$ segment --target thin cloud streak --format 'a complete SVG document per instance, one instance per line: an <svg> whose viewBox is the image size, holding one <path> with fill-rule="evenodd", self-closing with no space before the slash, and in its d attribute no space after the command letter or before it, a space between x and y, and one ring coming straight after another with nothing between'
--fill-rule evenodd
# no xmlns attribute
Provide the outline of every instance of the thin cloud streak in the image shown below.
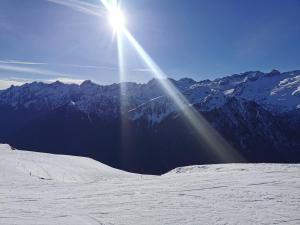
<svg viewBox="0 0 300 225"><path fill-rule="evenodd" d="M8 60L0 60L0 64L12 64L27 65L48 65L48 63L32 62L24 61Z"/></svg>
<svg viewBox="0 0 300 225"><path fill-rule="evenodd" d="M103 70L118 71L118 68L117 67L101 66L86 65L70 64L55 64L58 66L66 66L80 68L94 69Z"/></svg>
<svg viewBox="0 0 300 225"><path fill-rule="evenodd" d="M90 65L70 64L54 64L43 62L35 62L27 61L9 60L0 60L0 71L1 69L1 64L23 65L27 66L28 65L32 65L51 66L56 66L73 67L77 68L102 70L113 71L118 71L119 69L118 67L100 66ZM151 70L146 68L138 68L126 69L126 68L124 69L128 72L151 72ZM10 67L4 66L2 67L4 68L8 68ZM27 67L20 67L22 68L29 68ZM17 70L19 70L19 66ZM30 68L33 69L35 68Z"/></svg>
<svg viewBox="0 0 300 225"><path fill-rule="evenodd" d="M0 78L0 90L3 90L8 88L13 85L18 86L20 86L26 83L27 82L24 82L16 80L4 80L6 79L2 80Z"/></svg>
<svg viewBox="0 0 300 225"><path fill-rule="evenodd" d="M137 69L132 69L133 72L146 72L153 73L152 70L145 68L135 68Z"/></svg>
<svg viewBox="0 0 300 225"><path fill-rule="evenodd" d="M80 68L89 68L93 69L110 70L118 70L118 68L117 67L99 66L88 65L70 64L53 64L42 62L33 62L27 61L9 60L0 60L0 65L3 64L21 65L37 65L60 66L64 66Z"/></svg>
<svg viewBox="0 0 300 225"><path fill-rule="evenodd" d="M38 75L54 76L67 77L71 77L68 75L64 74L55 72L48 70L38 68L28 67L16 65L12 65L0 64L0 71L4 71L20 73L28 73Z"/></svg>

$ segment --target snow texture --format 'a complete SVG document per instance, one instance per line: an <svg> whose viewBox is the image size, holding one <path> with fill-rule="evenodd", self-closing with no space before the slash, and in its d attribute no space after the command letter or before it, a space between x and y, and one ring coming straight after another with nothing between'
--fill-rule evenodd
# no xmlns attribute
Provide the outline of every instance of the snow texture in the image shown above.
<svg viewBox="0 0 300 225"><path fill-rule="evenodd" d="M75 225L84 224L88 225L109 224L173 224L296 224L300 224L300 200L299 196L300 184L300 164L236 164L193 166L174 169L170 172L161 176L150 176L126 173L109 167L90 159L81 157L45 154L15 150L7 145L0 145L0 225L7 225L53 225Z"/></svg>

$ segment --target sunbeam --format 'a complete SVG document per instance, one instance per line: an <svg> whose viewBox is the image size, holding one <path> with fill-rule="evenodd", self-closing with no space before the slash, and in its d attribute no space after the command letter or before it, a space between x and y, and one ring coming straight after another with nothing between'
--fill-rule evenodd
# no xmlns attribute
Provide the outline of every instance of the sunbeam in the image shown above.
<svg viewBox="0 0 300 225"><path fill-rule="evenodd" d="M245 161L242 156L235 151L227 142L206 120L188 101L169 80L166 75L128 30L125 26L124 18L117 1L112 1L102 0L102 2L112 17L113 14L113 27L114 31L117 29L118 59L119 57L119 73L121 84L121 112L127 112L127 99L124 99L126 95L125 91L126 91L125 85L124 60L123 48L122 44L121 35L127 38L130 43L144 62L152 72L165 92L171 99L183 114L183 119L196 133L200 142L205 144L212 155L223 162ZM123 122L126 120L122 117L122 132L129 132L123 129L128 125ZM127 114L122 116L126 118Z"/></svg>
<svg viewBox="0 0 300 225"><path fill-rule="evenodd" d="M187 99L180 93L177 89L167 78L167 76L153 60L126 28L122 29L124 34L146 64L152 71L154 75L159 81L160 84L176 105L184 115L184 119L197 133L201 137L201 141L205 141L205 142L210 148L214 152L210 152L217 157L224 162L244 161L243 157L235 151L217 131L213 128L211 126L202 115L191 106Z"/></svg>
<svg viewBox="0 0 300 225"><path fill-rule="evenodd" d="M120 153L121 161L121 166L125 167L131 164L131 160L130 148L131 146L131 129L128 118L129 104L128 106L126 79L124 57L123 38L124 34L125 24L125 17L118 4L117 0L107 1L109 0L102 0L108 12L108 16L109 22L112 27L113 31L113 36L116 37L117 43L118 61L120 88L120 129L121 147L122 151Z"/></svg>
<svg viewBox="0 0 300 225"><path fill-rule="evenodd" d="M127 98L125 76L124 57L123 46L122 33L117 31L116 35L117 39L118 59L119 70L120 90L120 127L121 125L120 130L121 146L120 146L122 150L120 154L122 166L126 167L125 163L130 163L129 151L130 147L130 126L128 122L128 111L129 111Z"/></svg>

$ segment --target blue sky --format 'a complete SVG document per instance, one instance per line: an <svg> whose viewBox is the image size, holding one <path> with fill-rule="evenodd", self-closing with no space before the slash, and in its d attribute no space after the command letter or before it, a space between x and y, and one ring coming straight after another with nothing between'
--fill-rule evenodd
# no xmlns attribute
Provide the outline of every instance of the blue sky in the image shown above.
<svg viewBox="0 0 300 225"><path fill-rule="evenodd" d="M123 0L121 3L127 20L126 25L128 29L166 74L173 78L190 77L196 80L213 79L222 76L253 70L269 71L275 68L283 71L300 69L300 20L299 16L300 8L299 0L156 0ZM99 0L0 0L0 88L4 88L13 83L18 84L34 80L51 81L59 79L66 82L80 82L87 79L103 84L119 82L117 51L116 41L113 37L112 30L107 20L106 11ZM151 79L152 75L129 43L124 41L124 53L126 65L126 77L128 81L145 82Z"/></svg>

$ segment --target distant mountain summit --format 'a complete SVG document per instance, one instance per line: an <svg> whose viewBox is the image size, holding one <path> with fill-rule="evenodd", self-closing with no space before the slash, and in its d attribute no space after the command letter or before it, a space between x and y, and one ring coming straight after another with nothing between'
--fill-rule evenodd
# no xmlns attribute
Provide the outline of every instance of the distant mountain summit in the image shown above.
<svg viewBox="0 0 300 225"><path fill-rule="evenodd" d="M88 156L115 167L135 172L150 173L161 173L179 166L203 163L216 163L221 162L209 156L204 146L198 144L196 135L186 125L182 119L182 112L163 89L158 80L152 80L145 84L127 83L122 84L122 95L120 84L100 85L85 80L81 85L71 84L65 84L58 81L50 84L38 82L16 86L0 91L0 142L8 143L15 147L38 151ZM282 72L274 70L269 73L253 71L212 80L206 80L198 82L188 78L170 81L188 101L188 107L193 107L206 118L217 131L240 153L250 162L300 162L300 71ZM125 116L126 127L121 123ZM124 129L127 133L124 143Z"/></svg>

